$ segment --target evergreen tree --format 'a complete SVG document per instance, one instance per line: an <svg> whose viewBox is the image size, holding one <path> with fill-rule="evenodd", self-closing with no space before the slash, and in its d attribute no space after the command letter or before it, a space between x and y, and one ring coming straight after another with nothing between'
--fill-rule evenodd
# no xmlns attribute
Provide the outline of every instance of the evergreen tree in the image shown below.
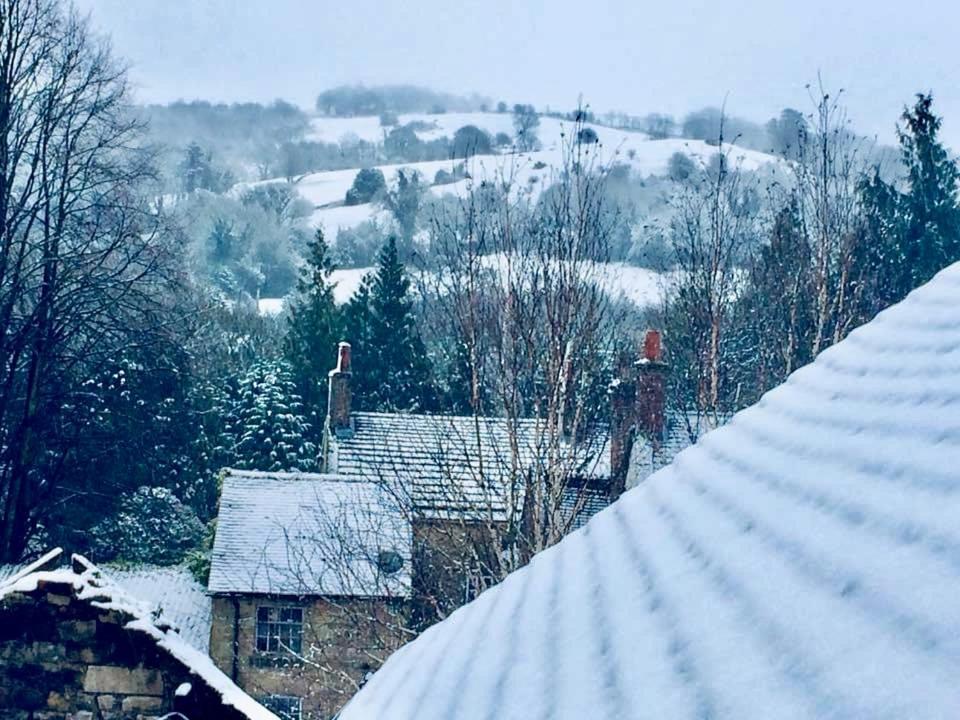
<svg viewBox="0 0 960 720"><path fill-rule="evenodd" d="M226 431L232 442L231 452L233 464L238 468L261 470L315 470L317 460L317 447L311 440L311 427L304 414L303 405L292 378L290 365L282 361L263 361L253 366L241 380L238 395L229 412Z"/></svg>
<svg viewBox="0 0 960 720"><path fill-rule="evenodd" d="M386 192L384 196L384 202L387 208L393 216L399 228L404 250L409 251L412 247L420 205L425 191L419 174L415 171L405 171L401 169L397 174L397 183L395 188Z"/></svg>
<svg viewBox="0 0 960 720"><path fill-rule="evenodd" d="M960 208L958 204L957 187L960 171L938 138L942 120L932 112L932 95L919 94L913 108L905 110L902 117L904 125L898 128L902 162L906 170L906 190L902 193L882 180L877 173L861 183L860 191L864 206L871 259L879 269L875 292L879 309L900 300L913 289L926 282L942 268L960 259Z"/></svg>
<svg viewBox="0 0 960 720"><path fill-rule="evenodd" d="M354 377L364 377L363 385L358 387L357 400L379 410L420 410L430 408L433 404L431 369L422 340L416 326L410 290L410 281L399 258L396 239L392 236L381 251L376 272L369 284L361 287L351 309L354 332L364 350L356 354L358 370Z"/></svg>
<svg viewBox="0 0 960 720"><path fill-rule="evenodd" d="M956 165L938 139L942 120L931 112L932 96L919 94L914 108L903 113L905 127L898 130L903 162L907 169L909 189L903 200L906 225L901 245L901 255L910 274L910 286L902 289L906 292L926 282L939 270L960 258L960 210L957 203L957 183L960 176Z"/></svg>
<svg viewBox="0 0 960 720"><path fill-rule="evenodd" d="M291 305L286 343L286 355L292 367L297 385L312 416L321 418L325 411L327 374L335 361L337 344L340 340L341 328L339 313L334 300L334 284L331 279L335 266L321 230L317 230L315 237L308 246L307 260L301 270L297 285L296 297ZM320 423L315 421L318 428Z"/></svg>
<svg viewBox="0 0 960 720"><path fill-rule="evenodd" d="M371 341L371 286L373 282L373 273L368 273L362 280L360 285L343 310L343 338L351 344L356 371L353 375L354 404L358 409L365 410L377 409L374 400L376 385L377 348Z"/></svg>

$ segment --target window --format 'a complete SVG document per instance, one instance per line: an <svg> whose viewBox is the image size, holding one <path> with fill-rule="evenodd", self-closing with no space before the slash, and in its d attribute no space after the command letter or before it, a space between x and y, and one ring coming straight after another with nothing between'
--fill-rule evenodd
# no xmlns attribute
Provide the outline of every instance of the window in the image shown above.
<svg viewBox="0 0 960 720"><path fill-rule="evenodd" d="M298 654L302 652L303 616L303 608L289 607L262 607L257 607L256 644L256 650L263 652L271 652L290 651Z"/></svg>
<svg viewBox="0 0 960 720"><path fill-rule="evenodd" d="M277 715L282 720L301 720L302 716L302 701L300 697L281 695L270 695L259 698L259 701L263 706Z"/></svg>

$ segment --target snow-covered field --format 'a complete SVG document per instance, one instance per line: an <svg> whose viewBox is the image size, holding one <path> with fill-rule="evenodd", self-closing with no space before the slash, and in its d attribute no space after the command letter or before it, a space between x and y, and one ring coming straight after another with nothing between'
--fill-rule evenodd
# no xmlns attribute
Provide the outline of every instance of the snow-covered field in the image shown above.
<svg viewBox="0 0 960 720"><path fill-rule="evenodd" d="M571 132L572 122L542 116L537 132L542 146L540 151L479 156L471 159L467 167L473 183L494 180L510 180L512 187L534 191L550 184L553 175L563 162L563 136ZM680 152L705 165L718 151L703 141L675 138L653 141L644 134L595 125L587 125L597 133L600 143L597 160L602 163L624 163L640 176L665 175L671 155ZM342 202L360 169L359 168L309 174L297 182L298 193L315 208L309 220L312 227L321 227L332 241L340 228L352 228L375 216L378 209L369 205L344 207ZM503 132L513 135L512 114L479 113L417 114L401 116L400 123L419 121L434 125L431 130L417 133L424 140L453 136L457 129L466 125L474 125L492 134ZM382 142L384 134L377 117L334 118L318 117L312 120L311 139L337 142L349 135L373 142ZM395 180L398 169L407 168L417 171L430 184L439 169L451 171L457 163L449 160L413 163L389 164L378 166L389 182ZM730 158L748 171L776 161L771 155L733 146ZM467 193L471 180L462 180L456 183L432 187L431 192L436 196Z"/></svg>
<svg viewBox="0 0 960 720"><path fill-rule="evenodd" d="M608 287L612 296L630 301L642 308L656 305L661 298L670 278L653 270L638 267L622 263L610 263L602 269L601 282ZM337 269L330 277L334 285L334 299L337 304L344 304L349 300L359 287L364 276L375 271L374 267ZM258 310L261 315L274 316L282 313L286 302L286 298L261 298L258 302ZM491 258L490 263L496 262Z"/></svg>

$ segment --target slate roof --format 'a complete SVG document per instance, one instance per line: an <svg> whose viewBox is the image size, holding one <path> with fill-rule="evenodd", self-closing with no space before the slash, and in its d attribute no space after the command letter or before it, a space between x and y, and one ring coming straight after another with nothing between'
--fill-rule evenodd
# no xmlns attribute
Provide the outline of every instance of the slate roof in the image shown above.
<svg viewBox="0 0 960 720"><path fill-rule="evenodd" d="M142 565L129 567L100 566L98 569L102 576L126 592L142 601L149 601L155 615L174 627L185 641L206 654L209 650L212 609L212 602L204 587L185 568ZM0 565L0 585L6 584L36 567L45 565L51 559L45 556L32 563ZM58 557L62 553L58 552L52 557Z"/></svg>
<svg viewBox="0 0 960 720"><path fill-rule="evenodd" d="M148 566L124 567L100 566L102 574L132 596L149 601L159 610L158 617L176 628L182 638L200 651L208 654L212 619L212 601L206 590L185 568Z"/></svg>
<svg viewBox="0 0 960 720"><path fill-rule="evenodd" d="M523 500L510 494L522 490L518 481L526 471L547 456L542 424L535 420L519 420L516 425L518 442L515 453L511 450L509 421L502 418L482 418L415 414L358 412L351 415L354 425L353 437L334 439L329 470L341 476L358 477L390 485L392 493L423 516L437 518L474 514L503 520L509 508L520 508ZM606 446L606 435L581 444L576 455L569 453L571 475L609 477L609 453Z"/></svg>
<svg viewBox="0 0 960 720"><path fill-rule="evenodd" d="M960 375L960 263L792 375L787 382L677 456L676 460L529 564L395 653L343 710L341 720L568 718L761 720L956 718L960 709Z"/></svg>
<svg viewBox="0 0 960 720"><path fill-rule="evenodd" d="M274 473L227 470L224 477L208 587L211 593L236 593L370 597L407 597L410 590L412 530L408 518L388 494L375 483L329 475L301 473ZM389 567L381 553L395 553L403 563L399 571L387 572L381 568Z"/></svg>

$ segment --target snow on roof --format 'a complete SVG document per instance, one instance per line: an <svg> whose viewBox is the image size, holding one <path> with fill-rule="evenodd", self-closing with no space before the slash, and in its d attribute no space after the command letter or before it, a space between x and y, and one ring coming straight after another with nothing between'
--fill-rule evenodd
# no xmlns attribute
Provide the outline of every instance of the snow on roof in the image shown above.
<svg viewBox="0 0 960 720"><path fill-rule="evenodd" d="M57 584L72 588L75 597L100 609L116 611L130 618L123 627L147 634L164 650L190 670L194 675L222 697L224 704L231 706L252 720L279 720L278 717L251 698L216 667L208 655L190 644L173 628L155 617L155 605L134 597L103 574L98 567L80 555L72 555L72 566L53 570L40 569L60 556L61 550L55 549L31 565L27 572L22 572L0 584L0 601L12 595L33 593L43 584Z"/></svg>
<svg viewBox="0 0 960 720"><path fill-rule="evenodd" d="M237 593L371 597L408 597L410 592L412 530L405 514L384 489L372 482L352 481L333 475L227 470L224 478L208 589L213 593ZM403 562L398 571L392 567L398 560Z"/></svg>
<svg viewBox="0 0 960 720"><path fill-rule="evenodd" d="M641 435L636 436L631 452L631 457L626 479L626 488L631 488L642 482L654 473L673 462L676 456L718 425L728 421L729 417L714 418L695 410L678 412L672 411L666 413L662 440L659 445L655 445Z"/></svg>
<svg viewBox="0 0 960 720"><path fill-rule="evenodd" d="M209 642L212 617L212 602L202 585L184 568L142 565L127 567L102 566L98 568L102 575L134 597L151 602L153 614L174 627L187 642L205 653L209 651ZM0 565L0 588L51 563L62 555L62 549L56 548L31 563L16 565Z"/></svg>
<svg viewBox="0 0 960 720"><path fill-rule="evenodd" d="M333 456L336 473L347 477L356 476L389 486L391 496L421 516L439 518L474 514L482 518L505 519L509 508L519 508L522 498L512 501L509 494L517 483L512 482L547 455L545 446L547 439L543 423L529 419L516 420L517 456L511 454L511 421L503 418L360 412L351 415L354 425L353 436L335 438ZM609 476L609 459L604 436L583 445L579 456L571 454L571 475L605 477Z"/></svg>
<svg viewBox="0 0 960 720"><path fill-rule="evenodd" d="M620 718L937 719L956 718L960 702L960 341L960 267L958 263L791 376L787 382L682 453L674 461L567 538L396 653L345 708L340 719Z"/></svg>
<svg viewBox="0 0 960 720"><path fill-rule="evenodd" d="M204 653L208 653L212 618L212 601L206 590L187 569L176 567L135 566L131 567L101 567L101 572L113 582L134 597L150 601L156 609L160 619L174 626L185 641Z"/></svg>

